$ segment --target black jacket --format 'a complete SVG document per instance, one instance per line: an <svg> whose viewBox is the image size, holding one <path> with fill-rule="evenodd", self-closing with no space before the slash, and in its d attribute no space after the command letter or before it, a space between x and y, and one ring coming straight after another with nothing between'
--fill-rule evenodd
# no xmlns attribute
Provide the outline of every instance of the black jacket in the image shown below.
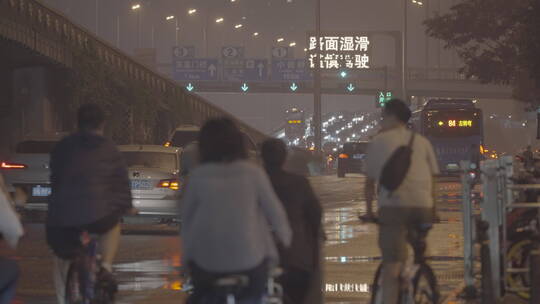
<svg viewBox="0 0 540 304"><path fill-rule="evenodd" d="M313 271L318 267L319 259L319 242L322 237L321 232L321 225L322 209L307 178L296 174L292 174L280 169L276 169L266 168L275 191L282 203L286 211L293 233L292 245L288 249L280 248L280 258L282 266L286 269L290 267L298 268L309 271Z"/></svg>
<svg viewBox="0 0 540 304"><path fill-rule="evenodd" d="M76 133L65 138L58 143L51 154L51 180L52 192L49 203L47 221L47 225L54 227L78 227L92 223L114 213L121 215L127 210L132 208L131 194L126 164L121 154L111 141L98 135L86 133Z"/></svg>

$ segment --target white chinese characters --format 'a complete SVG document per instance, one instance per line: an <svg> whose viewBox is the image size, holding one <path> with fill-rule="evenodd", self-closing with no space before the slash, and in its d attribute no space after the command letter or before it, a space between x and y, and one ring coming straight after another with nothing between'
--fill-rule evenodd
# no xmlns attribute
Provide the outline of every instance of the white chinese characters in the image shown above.
<svg viewBox="0 0 540 304"><path fill-rule="evenodd" d="M370 69L370 40L368 36L354 35L333 35L331 36L321 36L317 44L317 38L314 36L309 37L309 56L308 58L311 68L314 68L317 61L317 56L320 56L320 65L321 69L339 69L343 68L354 69Z"/></svg>

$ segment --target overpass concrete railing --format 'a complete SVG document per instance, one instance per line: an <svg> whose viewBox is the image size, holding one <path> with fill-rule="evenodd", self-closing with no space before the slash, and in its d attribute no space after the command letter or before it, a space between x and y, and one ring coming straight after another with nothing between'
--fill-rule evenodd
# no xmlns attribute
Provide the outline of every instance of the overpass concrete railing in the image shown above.
<svg viewBox="0 0 540 304"><path fill-rule="evenodd" d="M193 123L199 125L209 118L221 116L229 117L236 121L241 128L252 137L254 141L261 141L266 135L238 120L231 114L211 104L203 98L188 93L171 79L158 73L149 67L141 63L72 21L61 13L36 0L0 0L0 39L5 39L13 41L49 59L53 62L69 68L73 67L73 51L94 52L103 63L121 72L124 76L132 79L153 90L163 93L170 93L180 101L184 101L191 115L191 121L184 123ZM162 106L158 100L157 105Z"/></svg>

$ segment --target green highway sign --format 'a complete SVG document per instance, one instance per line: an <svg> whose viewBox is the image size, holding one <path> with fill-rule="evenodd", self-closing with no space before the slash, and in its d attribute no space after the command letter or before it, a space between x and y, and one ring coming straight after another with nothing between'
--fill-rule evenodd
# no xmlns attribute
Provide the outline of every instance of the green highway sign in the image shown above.
<svg viewBox="0 0 540 304"><path fill-rule="evenodd" d="M391 91L379 91L376 96L376 107L384 107L386 103L392 99L393 97L393 95Z"/></svg>

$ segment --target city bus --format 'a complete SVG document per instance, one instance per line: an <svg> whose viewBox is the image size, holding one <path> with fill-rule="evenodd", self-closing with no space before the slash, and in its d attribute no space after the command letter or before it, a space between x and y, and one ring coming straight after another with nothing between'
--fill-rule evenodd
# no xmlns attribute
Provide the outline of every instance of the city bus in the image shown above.
<svg viewBox="0 0 540 304"><path fill-rule="evenodd" d="M305 115L304 111L295 107L294 107L287 110L286 113L285 130L285 134L290 143L294 145L298 145L303 138L304 137L306 128Z"/></svg>
<svg viewBox="0 0 540 304"><path fill-rule="evenodd" d="M481 159L481 151L483 148L483 122L482 111L475 106L472 100L454 99L440 99L436 100L431 100L421 109L414 112L411 121L411 127L417 132L425 136L432 144L436 154L442 175L454 175L459 174L459 164L461 160L468 160L476 162Z"/></svg>

